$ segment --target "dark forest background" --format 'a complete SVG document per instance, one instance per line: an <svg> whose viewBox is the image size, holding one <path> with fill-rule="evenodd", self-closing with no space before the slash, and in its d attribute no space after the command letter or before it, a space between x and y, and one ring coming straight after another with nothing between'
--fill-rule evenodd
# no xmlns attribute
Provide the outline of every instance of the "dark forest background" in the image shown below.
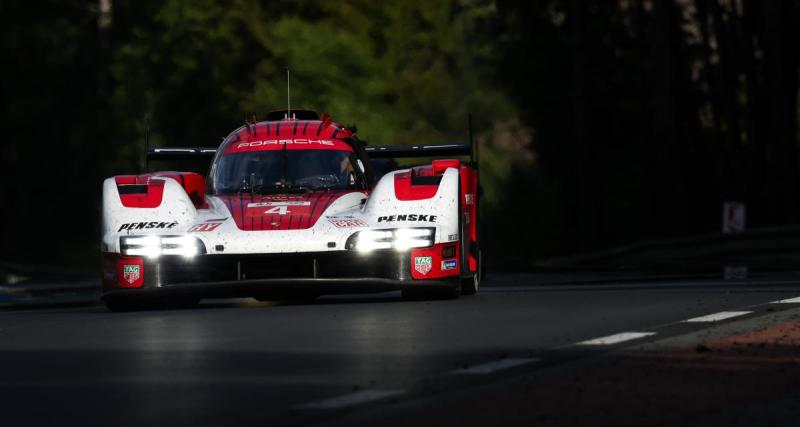
<svg viewBox="0 0 800 427"><path fill-rule="evenodd" d="M798 82L800 51L800 0L535 0L351 1L161 0L5 0L0 3L0 126L3 138L0 155L1 261L94 266L98 257L100 188L103 177L143 170L144 120L150 118L153 144L212 146L253 112L259 115L285 106L285 67L292 68L293 105L330 113L343 124L357 124L361 137L373 144L441 143L466 138L467 113L474 114L481 155L485 244L497 260L506 254L533 259L587 252L644 239L686 236L720 231L723 201L746 202L749 228L799 223Z"/></svg>

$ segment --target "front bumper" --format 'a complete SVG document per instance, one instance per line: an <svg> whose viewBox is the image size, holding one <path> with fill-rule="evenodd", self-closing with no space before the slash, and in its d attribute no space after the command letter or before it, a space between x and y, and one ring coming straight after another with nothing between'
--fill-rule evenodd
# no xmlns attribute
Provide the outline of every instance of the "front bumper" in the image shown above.
<svg viewBox="0 0 800 427"><path fill-rule="evenodd" d="M147 297L157 295L190 295L201 298L260 296L300 291L321 294L333 294L377 292L415 288L455 288L460 284L457 272L449 277L438 276L428 280L419 280L412 277L411 252L377 251L365 255L349 251L332 251L333 252L285 254L218 254L197 256L191 259L186 259L179 256L165 256L155 259L122 256L114 253L104 253L103 299ZM139 263L140 282L128 283L122 276L126 263Z"/></svg>

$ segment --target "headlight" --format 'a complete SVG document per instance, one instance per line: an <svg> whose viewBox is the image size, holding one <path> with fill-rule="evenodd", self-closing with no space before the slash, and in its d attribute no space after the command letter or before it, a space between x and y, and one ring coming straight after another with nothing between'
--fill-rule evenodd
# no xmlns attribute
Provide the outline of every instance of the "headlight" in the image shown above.
<svg viewBox="0 0 800 427"><path fill-rule="evenodd" d="M122 236L120 239L120 247L123 255L139 256L143 256L151 258L156 258L162 255L177 255L187 257L192 257L196 255L205 253L205 247L201 241L195 237L186 235L180 236L134 235L136 236Z"/></svg>
<svg viewBox="0 0 800 427"><path fill-rule="evenodd" d="M348 240L346 248L352 250L356 250L360 252L367 252L380 249L394 249L398 251L404 251L413 248L429 247L434 244L435 228L401 228L399 229L365 230L353 234Z"/></svg>

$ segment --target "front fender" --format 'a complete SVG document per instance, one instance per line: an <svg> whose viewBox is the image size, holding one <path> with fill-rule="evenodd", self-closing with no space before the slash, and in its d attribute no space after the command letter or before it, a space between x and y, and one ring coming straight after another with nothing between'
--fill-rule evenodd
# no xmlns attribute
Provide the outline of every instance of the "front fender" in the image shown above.
<svg viewBox="0 0 800 427"><path fill-rule="evenodd" d="M364 216L372 226L382 228L423 227L436 227L436 243L443 243L459 240L459 171L455 168L448 168L443 174L435 193L432 197L418 200L399 200L395 186L396 175L407 172L407 170L396 171L386 175L381 178L363 209Z"/></svg>
<svg viewBox="0 0 800 427"><path fill-rule="evenodd" d="M162 200L157 207L127 207L123 205L120 195L119 188L115 178L109 178L104 181L103 188L102 215L102 251L107 252L119 252L119 236L126 234L179 234L185 232L193 223L198 215L193 203L182 186L174 180L169 178L151 178L164 180Z"/></svg>

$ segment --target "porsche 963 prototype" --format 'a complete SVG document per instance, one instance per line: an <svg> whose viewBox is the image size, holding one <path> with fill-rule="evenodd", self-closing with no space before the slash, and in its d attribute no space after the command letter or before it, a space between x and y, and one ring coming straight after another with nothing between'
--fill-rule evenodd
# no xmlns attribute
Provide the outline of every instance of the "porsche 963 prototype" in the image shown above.
<svg viewBox="0 0 800 427"><path fill-rule="evenodd" d="M248 123L229 134L217 148L147 148L147 155L150 160L210 159L207 177L194 172L162 172L108 177L103 184L102 221L103 301L113 310L164 303L194 304L201 298L230 297L254 297L260 300L309 299L324 294L401 290L406 298L449 298L476 293L480 284L481 256L477 229L478 175L471 142L462 144L376 147L363 144L353 130L310 111L279 111L270 113L265 121ZM402 157L435 158L427 164L388 172L378 179L369 160Z"/></svg>

